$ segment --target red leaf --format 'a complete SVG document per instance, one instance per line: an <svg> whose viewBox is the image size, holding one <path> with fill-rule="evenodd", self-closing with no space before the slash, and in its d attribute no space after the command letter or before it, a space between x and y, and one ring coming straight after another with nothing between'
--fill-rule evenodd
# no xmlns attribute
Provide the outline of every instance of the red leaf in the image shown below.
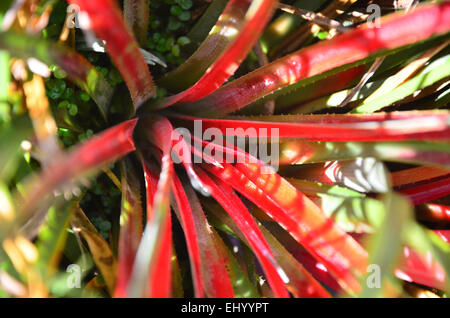
<svg viewBox="0 0 450 318"><path fill-rule="evenodd" d="M403 250L402 260L400 266L395 271L395 275L399 278L410 282L414 282L423 285L442 290L446 290L446 275L444 270L442 267L430 254L422 255L410 248L405 246Z"/></svg>
<svg viewBox="0 0 450 318"><path fill-rule="evenodd" d="M192 188L185 182L184 187L178 177L174 176L173 181L173 191L179 216L185 235L190 258L195 292L197 297L205 297L205 291L208 297L230 298L234 296L233 289L226 270L224 266L224 261L217 248L214 236L209 230L210 226L203 212L201 205Z"/></svg>
<svg viewBox="0 0 450 318"><path fill-rule="evenodd" d="M161 242L160 241L161 246L158 254L156 257L156 261L154 271L150 279L150 293L148 296L152 298L166 298L170 297L172 288L172 264L171 260L172 254L172 222L170 216L167 217L167 222L163 231L163 236L160 238Z"/></svg>
<svg viewBox="0 0 450 318"><path fill-rule="evenodd" d="M272 252L264 236L253 218L245 206L230 187L225 183L219 179L213 176L210 178L201 170L197 171L203 183L209 187L212 195L229 214L241 231L249 243L262 265L268 279L270 285L273 290L276 297L289 297L285 284L289 281L285 273L276 262Z"/></svg>
<svg viewBox="0 0 450 318"><path fill-rule="evenodd" d="M450 243L450 230L435 230L434 232L444 241L448 243ZM450 220L450 208L447 206L444 207L445 209L446 216L447 222L449 218Z"/></svg>
<svg viewBox="0 0 450 318"><path fill-rule="evenodd" d="M140 245L136 255L132 274L127 289L127 295L133 297L140 297L148 295L152 297L168 297L171 290L171 275L172 237L170 209L170 202L171 186L173 174L173 165L171 157L171 144L163 141L171 138L171 126L167 119L158 116L143 118L139 127L146 137L145 142L150 142L162 151L155 150L153 154L161 161L161 170L155 192L154 185L156 181L156 171L144 160L144 169L147 180L147 190L148 198L147 207L152 209L147 211L148 219ZM146 286L146 282L151 282L147 285Z"/></svg>
<svg viewBox="0 0 450 318"><path fill-rule="evenodd" d="M141 45L146 45L148 27L149 25L149 0L124 0L124 16L128 24L133 31L137 39Z"/></svg>
<svg viewBox="0 0 450 318"><path fill-rule="evenodd" d="M224 135L245 136L251 132L253 137L299 138L311 141L362 141L424 139L450 139L450 128L448 121L450 117L448 111L428 112L415 112L378 113L365 115L351 114L321 115L295 115L259 117L260 121L255 118L250 120L213 119L184 116L174 116L182 121L189 123L196 120L201 121L201 126L204 131L209 128L220 129Z"/></svg>
<svg viewBox="0 0 450 318"><path fill-rule="evenodd" d="M161 239L161 247L157 256L156 257L156 262L153 275L151 276L149 281L150 289L149 297L154 298L165 298L170 296L171 288L171 267L172 245L172 226L170 216L169 216L166 224L166 228L163 231L163 236ZM144 160L144 174L146 182L147 204L147 222L152 222L155 216L155 212L153 208L154 199L158 188L158 176L156 170Z"/></svg>
<svg viewBox="0 0 450 318"><path fill-rule="evenodd" d="M421 6L408 14L398 13L382 18L380 28L374 28L367 24L329 40L305 48L277 60L226 85L207 97L191 105L182 107L183 111L208 116L219 116L231 113L277 90L295 83L303 79L311 77L332 69L361 60L374 53L384 49L392 49L427 39L436 34L447 32L450 28L450 3L446 2L440 4Z"/></svg>
<svg viewBox="0 0 450 318"><path fill-rule="evenodd" d="M433 253L430 251L424 251L420 252L414 248L407 246L403 246L401 255L399 255L399 263L394 271L396 277L402 280L419 284L442 290L446 290L448 283L445 270L439 262L433 257ZM360 241L366 241L369 235L361 234L356 238Z"/></svg>
<svg viewBox="0 0 450 318"><path fill-rule="evenodd" d="M203 76L207 70L233 41L239 33L234 31L240 29L245 19L245 15L251 3L251 0L230 0L214 26L207 37L193 55L175 70L165 75L162 79L158 80L158 84L162 85L172 91L178 92L191 86Z"/></svg>
<svg viewBox="0 0 450 318"><path fill-rule="evenodd" d="M135 259L132 273L127 288L127 296L132 297L142 297L148 295L152 297L168 297L171 290L171 257L172 239L170 211L170 204L171 182L173 175L173 167L169 152L164 152L161 159L161 172L159 178L156 192L154 196L151 214L150 218L146 225Z"/></svg>
<svg viewBox="0 0 450 318"><path fill-rule="evenodd" d="M80 9L88 15L89 19L89 29L92 29L100 39L106 41L106 48L108 52L125 81L130 91L135 108L137 108L145 101L154 96L156 92L151 75L137 43L129 28L126 24L119 8L115 0L67 0L71 4L78 5Z"/></svg>
<svg viewBox="0 0 450 318"><path fill-rule="evenodd" d="M422 184L415 186L410 187L400 190L399 192L410 198L411 201L416 205L424 203L444 197L450 194L450 174L448 176Z"/></svg>
<svg viewBox="0 0 450 318"><path fill-rule="evenodd" d="M140 184L139 179L130 162L126 159L122 161L122 197L120 233L118 247L117 283L115 288L114 297L118 297L122 298L127 296L127 288L131 276L136 254L142 235L142 224L143 214L140 193Z"/></svg>
<svg viewBox="0 0 450 318"><path fill-rule="evenodd" d="M342 284L345 289L358 291L360 287L358 282L354 275L365 273L367 258L367 253L356 241L339 228L311 201L276 173L270 172L270 168L264 166L260 162L255 163L238 163L235 168L229 164L224 164L225 169L209 166L205 166L211 172L226 182L253 202L287 230L290 234L324 265Z"/></svg>
<svg viewBox="0 0 450 318"><path fill-rule="evenodd" d="M296 249L300 249L304 250L287 232L279 233L281 228L277 227L271 227L270 231L265 228L276 222L271 222L271 224L267 223L264 226L259 223L257 223L269 245L273 253L275 258L289 277L289 283L286 285L289 291L294 297L301 298L329 298L330 294L325 289L311 274L312 271L303 267L303 259L300 264L294 257L295 253L287 250L292 246ZM212 212L224 225L228 226L239 239L250 247L244 235L239 229L232 219L223 209L219 204L210 204L210 202L205 202L206 206L208 207L208 211ZM260 220L269 221L273 220L253 210L251 214ZM282 242L286 237L294 244ZM336 282L330 277L336 286ZM314 260L312 256L309 257Z"/></svg>
<svg viewBox="0 0 450 318"><path fill-rule="evenodd" d="M401 187L416 183L425 181L436 178L442 177L448 174L450 174L450 170L442 168L429 166L420 166L412 168L396 171L391 173L392 181L392 186L396 188L401 188Z"/></svg>
<svg viewBox="0 0 450 318"><path fill-rule="evenodd" d="M53 43L38 37L31 37L25 34L20 34L9 31L3 32L0 38L0 48L5 49L13 55L22 59L26 60L32 57L37 59L49 65L53 64L58 66L66 73L68 78L89 94L97 104L102 115L106 119L113 91L112 87L103 76L89 61L80 54L63 45Z"/></svg>
<svg viewBox="0 0 450 318"><path fill-rule="evenodd" d="M166 98L156 105L159 109L170 106L176 103L184 103L198 100L214 91L228 79L237 69L239 65L249 52L263 30L265 25L269 20L272 12L277 2L276 0L258 0L252 2L246 16L246 22L239 31L239 35L227 48L215 62L208 69L199 81L190 88L176 95Z"/></svg>
<svg viewBox="0 0 450 318"><path fill-rule="evenodd" d="M135 150L134 142L132 138L137 119L133 119L110 128L86 141L69 152L62 155L62 158L56 158L50 166L42 172L36 181L32 182L28 187L34 191L28 191L27 200L23 206L24 213L31 211L32 207L43 198L48 193L69 180L76 178L100 166L111 162Z"/></svg>
<svg viewBox="0 0 450 318"><path fill-rule="evenodd" d="M233 297L233 291L223 264L220 260L215 249L214 239L206 230L208 226L200 205L192 190L186 189L190 195L188 200L181 184L176 176L174 176L172 182L181 222L184 229L191 259L191 263L193 268L194 284L197 296L204 297L204 289L210 297ZM166 154L171 154L172 147L176 140L179 140L178 132L174 131L172 126L169 121L165 118L155 116L142 119L140 128L148 139L162 150ZM185 153L180 158L191 178L197 178L190 161L190 149L185 147ZM198 248L199 241L201 242L202 248ZM207 259L209 263L205 263L203 259ZM212 266L214 275L210 273Z"/></svg>
<svg viewBox="0 0 450 318"><path fill-rule="evenodd" d="M427 203L429 204L420 205L416 207L416 213L417 219L423 222L431 222L440 226L447 227L450 222L450 207L445 205L433 203ZM450 236L445 239L447 242L450 240ZM450 233L447 230L446 233Z"/></svg>

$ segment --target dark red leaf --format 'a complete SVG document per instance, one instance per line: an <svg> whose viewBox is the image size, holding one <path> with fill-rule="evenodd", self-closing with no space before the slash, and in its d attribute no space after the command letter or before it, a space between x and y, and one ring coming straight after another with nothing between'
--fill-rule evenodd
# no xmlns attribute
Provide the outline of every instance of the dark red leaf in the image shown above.
<svg viewBox="0 0 450 318"><path fill-rule="evenodd" d="M122 190L122 194L120 234L119 238L118 249L117 281L115 289L114 296L122 298L127 296L127 289L132 272L136 254L142 237L143 221L143 213L140 192L140 181L130 161L126 159L122 161L122 178L121 182Z"/></svg>
<svg viewBox="0 0 450 318"><path fill-rule="evenodd" d="M267 242L257 224L245 206L235 193L232 188L222 181L214 176L209 177L201 170L197 171L203 183L210 188L211 194L228 213L237 225L246 238L263 267L271 287L276 297L290 297L285 285L289 279L285 273L277 263Z"/></svg>
<svg viewBox="0 0 450 318"><path fill-rule="evenodd" d="M190 258L195 292L197 297L205 297L205 291L207 296L212 297L227 298L234 297L232 286L225 267L223 257L219 252L214 236L209 229L210 226L204 214L200 203L193 190L187 182L184 182L184 188L178 177L174 175L173 182L173 186L177 209L185 235Z"/></svg>
<svg viewBox="0 0 450 318"><path fill-rule="evenodd" d="M297 138L312 141L362 141L393 140L446 139L450 138L450 126L448 122L450 117L448 111L414 112L381 113L362 115L355 114L315 115L295 115L258 117L251 120L213 119L184 116L175 116L181 120L190 124L196 120L201 121L203 131L209 128L220 129L224 135L241 136L248 136L251 132L251 137Z"/></svg>
<svg viewBox="0 0 450 318"><path fill-rule="evenodd" d="M301 244L325 266L342 284L345 289L358 291L360 287L357 279L354 275L365 273L367 258L367 253L361 246L343 231L336 226L312 201L302 194L284 179L270 169L257 161L257 163L239 163L234 166L224 163L224 170L217 167L205 166L209 171L229 184L259 207L283 227Z"/></svg>
<svg viewBox="0 0 450 318"><path fill-rule="evenodd" d="M93 30L100 39L106 41L106 48L108 52L125 81L130 91L136 109L145 101L154 96L156 92L153 81L144 58L139 50L139 46L129 28L126 24L119 8L115 0L68 0L69 3L76 5L89 16L89 29Z"/></svg>
<svg viewBox="0 0 450 318"><path fill-rule="evenodd" d="M45 197L45 195L64 183L74 178L79 178L84 174L94 169L111 162L135 150L134 142L132 138L137 119L133 119L112 127L86 141L69 152L62 155L62 158L56 158L50 166L42 172L38 178L29 185L29 189L33 189L33 191L29 190L26 203L22 206L25 214L29 212L35 204Z"/></svg>

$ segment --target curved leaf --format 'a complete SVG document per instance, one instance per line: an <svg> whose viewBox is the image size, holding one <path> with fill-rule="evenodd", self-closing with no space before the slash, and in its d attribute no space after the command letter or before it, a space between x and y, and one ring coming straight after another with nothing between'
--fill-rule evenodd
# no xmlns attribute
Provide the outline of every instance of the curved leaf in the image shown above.
<svg viewBox="0 0 450 318"><path fill-rule="evenodd" d="M170 259L172 255L171 249L172 245L172 236L170 212L170 203L169 201L171 189L170 185L173 174L173 168L170 153L162 156L162 164L161 171L156 192L154 196L150 219L147 223L134 262L133 269L127 289L127 296L132 297L142 297L148 294L153 297L168 297L170 292L171 280L171 264ZM160 267L167 269L161 272ZM165 275L160 276L156 276L157 273Z"/></svg>
<svg viewBox="0 0 450 318"><path fill-rule="evenodd" d="M113 294L116 278L117 261L107 242L105 240L100 234L84 213L79 206L75 206L71 223L73 228L81 234L86 241L88 245L94 260L102 275L110 294Z"/></svg>
<svg viewBox="0 0 450 318"><path fill-rule="evenodd" d="M191 41L191 43L185 45L184 49L186 52L191 54L198 48L208 35L211 29L216 23L228 3L228 0L212 0L211 4L208 7L192 28L188 33L187 36Z"/></svg>
<svg viewBox="0 0 450 318"><path fill-rule="evenodd" d="M173 71L165 75L162 79L158 80L158 84L162 85L171 91L178 92L191 86L203 76L207 70L223 52L229 44L233 42L239 34L239 30L244 21L246 13L252 2L248 0L230 0L215 25L211 30L208 36L194 54L179 67Z"/></svg>
<svg viewBox="0 0 450 318"><path fill-rule="evenodd" d="M248 10L245 18L245 22L236 38L215 61L208 69L204 75L190 88L176 95L163 99L154 106L161 109L172 105L176 103L184 103L198 100L214 91L228 79L237 69L239 65L251 49L254 43L258 38L269 19L277 1L275 0L257 0L252 2Z"/></svg>
<svg viewBox="0 0 450 318"><path fill-rule="evenodd" d="M161 170L158 181L156 191L148 188L153 187L154 181L148 178L155 179L153 170L143 159L147 178L147 193L155 195L147 197L148 203L152 199L151 210L147 211L148 218L144 233L137 252L132 274L127 289L127 295L131 297L142 297L146 295L153 297L168 297L171 290L171 278L172 234L172 225L170 213L170 204L171 184L174 171L171 155L171 144L163 141L170 140L172 128L167 119L155 116L143 119L144 133L147 137L146 142L150 142L161 150L161 152L155 151L154 154L161 162ZM151 282L147 286L146 282Z"/></svg>
<svg viewBox="0 0 450 318"><path fill-rule="evenodd" d="M409 96L450 76L450 54L434 61L425 68L422 72L391 91L387 94L384 94L378 97L367 99L352 112L357 113L372 113L403 99Z"/></svg>
<svg viewBox="0 0 450 318"><path fill-rule="evenodd" d="M213 119L184 116L173 116L176 118L188 123L200 120L203 131L209 128L221 129L223 135L273 138L288 138L292 137L312 141L379 141L434 139L448 139L450 135L450 126L448 120L450 116L449 111L434 111L426 112L414 111L410 112L380 113L363 115L349 114L268 116L252 117L251 120Z"/></svg>
<svg viewBox="0 0 450 318"><path fill-rule="evenodd" d="M380 28L372 28L368 25L364 25L354 30L336 37L331 40L318 43L279 59L266 66L261 68L226 85L207 97L187 107L182 107L183 111L208 116L221 116L235 111L277 90L295 83L302 79L314 76L332 69L361 60L372 54L384 49L391 49L424 40L435 34L447 32L450 28L450 4L446 2L442 4L423 6L406 15L399 13L382 18Z"/></svg>
<svg viewBox="0 0 450 318"><path fill-rule="evenodd" d="M288 290L296 297L303 298L330 298L329 294L311 275L285 248L267 229L260 224L258 224L259 227L273 253L275 258L280 265L286 272L290 280L287 286ZM238 236L242 241L249 245L243 234L227 213L219 206L211 206L210 210L227 226L232 230L234 235Z"/></svg>
<svg viewBox="0 0 450 318"><path fill-rule="evenodd" d="M438 167L422 166L406 169L396 171L391 173L392 183L393 187L398 189L412 184L421 182L445 176L450 174L450 169L446 169ZM446 162L450 162L450 158L449 157Z"/></svg>
<svg viewBox="0 0 450 318"><path fill-rule="evenodd" d="M206 175L203 171L199 170L198 173L201 179L211 190L211 194L221 205L227 212L237 225L247 240L261 263L266 274L270 285L276 297L290 297L284 284L288 283L289 279L274 258L273 253L253 218L245 206L235 193L232 188L222 181L214 176L210 177Z"/></svg>
<svg viewBox="0 0 450 318"><path fill-rule="evenodd" d="M291 235L330 270L346 289L357 291L360 287L354 275L364 273L367 259L367 255L363 248L349 236L341 230L312 202L281 177L271 171L271 169L260 164L238 163L235 168L229 164L224 164L224 170L217 167L205 166L207 170L226 182L253 202L277 222L281 224Z"/></svg>
<svg viewBox="0 0 450 318"><path fill-rule="evenodd" d="M408 196L415 205L424 203L444 197L450 195L450 175L445 176L447 177L440 178L437 180L433 180L424 184L421 184L403 189L399 191L406 196Z"/></svg>

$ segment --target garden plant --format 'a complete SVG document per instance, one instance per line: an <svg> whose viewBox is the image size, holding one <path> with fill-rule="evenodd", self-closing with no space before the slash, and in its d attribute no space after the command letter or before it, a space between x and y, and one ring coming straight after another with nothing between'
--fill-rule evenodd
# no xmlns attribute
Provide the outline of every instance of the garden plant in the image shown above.
<svg viewBox="0 0 450 318"><path fill-rule="evenodd" d="M450 1L379 0L67 0L1 0L0 13L0 297L210 297L214 298L307 297L446 297L450 295L450 43Z"/></svg>

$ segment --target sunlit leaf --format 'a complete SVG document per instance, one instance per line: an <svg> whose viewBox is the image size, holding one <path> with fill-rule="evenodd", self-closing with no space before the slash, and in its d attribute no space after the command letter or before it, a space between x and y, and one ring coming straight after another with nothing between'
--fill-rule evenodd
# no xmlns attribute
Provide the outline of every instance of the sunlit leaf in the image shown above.
<svg viewBox="0 0 450 318"><path fill-rule="evenodd" d="M8 125L3 125L0 129L0 144L2 145L0 148L0 176L1 180L9 180L12 176L17 168L18 163L17 159L20 154L22 154L21 143L32 135L33 132L31 123L29 119L25 117L19 117L13 121Z"/></svg>
<svg viewBox="0 0 450 318"><path fill-rule="evenodd" d="M276 221L282 224L293 237L324 264L342 283L344 287L350 290L359 290L359 285L355 282L354 272L365 272L367 254L352 238L348 236L340 229L313 203L284 179L266 168L265 174L261 174L262 166L247 164L237 164L237 169L228 164L221 172L218 167L214 169L207 167L210 171L228 183L252 201Z"/></svg>
<svg viewBox="0 0 450 318"><path fill-rule="evenodd" d="M214 91L228 79L236 71L240 64L252 47L254 43L262 31L269 19L277 1L273 0L258 0L252 2L246 14L244 23L235 40L229 44L222 54L218 57L201 78L192 86L188 89L176 95L167 98L157 103L156 108L164 108L172 105L176 103L184 103L198 100ZM234 1L237 3L242 2L241 5L245 3L242 1ZM231 32L238 32L235 28Z"/></svg>
<svg viewBox="0 0 450 318"><path fill-rule="evenodd" d="M288 297L288 293L284 286L289 280L282 268L277 263L269 246L253 218L245 206L235 193L232 188L225 183L214 176L210 177L206 175L203 171L199 171L200 179L210 188L211 194L224 208L239 228L245 237L261 264L263 268L275 297Z"/></svg>
<svg viewBox="0 0 450 318"><path fill-rule="evenodd" d="M274 253L275 258L286 272L289 278L290 276L290 281L287 285L288 290L296 297L302 298L305 297L330 297L327 291L305 270L301 264L297 262L293 256L285 249L269 231L260 224L258 225L271 249ZM242 241L248 244L243 234L234 223L230 217L225 212L222 208L215 206L210 209L223 223L231 229L233 234L238 236Z"/></svg>
<svg viewBox="0 0 450 318"><path fill-rule="evenodd" d="M373 98L365 101L353 111L357 113L369 113L377 111L396 102L441 80L449 76L450 76L450 54L434 61L430 64L419 74L398 87L399 88L394 89L387 94L384 94L379 97Z"/></svg>
<svg viewBox="0 0 450 318"><path fill-rule="evenodd" d="M84 174L121 157L127 154L135 149L133 140L131 139L136 122L136 120L130 120L108 129L76 147L69 152L62 155L62 158L58 158L34 180L32 180L26 185L28 193L27 200L22 207L22 213L24 216L30 213L33 206L45 198L46 195L59 186L69 181L73 178L79 178Z"/></svg>
<svg viewBox="0 0 450 318"><path fill-rule="evenodd" d="M398 256L402 246L402 236L404 231L404 227L412 217L412 208L408 201L400 196L393 194L387 194L384 199L386 207L382 222L377 230L377 234L372 239L369 246L370 256L368 268L368 275L364 278L363 289L361 295L363 297L371 297L382 296L384 285L391 283L396 263L398 262Z"/></svg>
<svg viewBox="0 0 450 318"><path fill-rule="evenodd" d="M336 37L331 40L318 43L279 59L247 75L243 76L219 89L205 98L182 109L193 114L200 114L204 116L219 116L233 112L275 91L293 84L303 79L314 76L344 65L353 63L381 50L392 49L426 39L435 34L447 32L450 26L442 22L450 10L447 2L434 6L423 6L406 15L399 13L381 19L381 27L376 29L366 25ZM422 23L426 18L427 24ZM215 107L208 107L208 105L215 105Z"/></svg>

